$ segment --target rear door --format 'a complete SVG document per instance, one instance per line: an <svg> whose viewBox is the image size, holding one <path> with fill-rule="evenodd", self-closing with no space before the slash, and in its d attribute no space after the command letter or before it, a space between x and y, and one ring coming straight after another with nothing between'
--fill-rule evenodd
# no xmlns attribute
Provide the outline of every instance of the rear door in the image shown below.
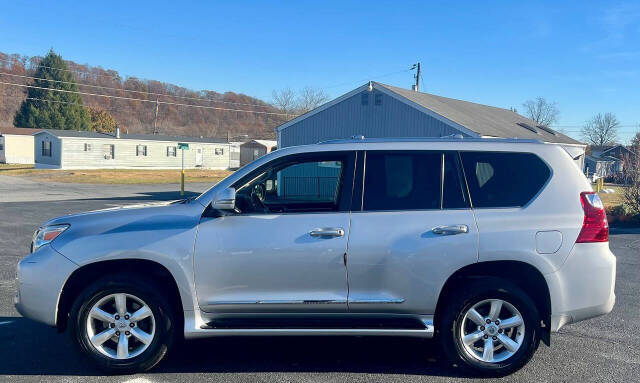
<svg viewBox="0 0 640 383"><path fill-rule="evenodd" d="M363 190L359 204L353 207L350 238L347 258L349 291L348 303L350 312L368 312L433 314L440 289L448 277L459 268L477 261L478 233L461 172L457 152L423 151L368 151L365 155Z"/></svg>

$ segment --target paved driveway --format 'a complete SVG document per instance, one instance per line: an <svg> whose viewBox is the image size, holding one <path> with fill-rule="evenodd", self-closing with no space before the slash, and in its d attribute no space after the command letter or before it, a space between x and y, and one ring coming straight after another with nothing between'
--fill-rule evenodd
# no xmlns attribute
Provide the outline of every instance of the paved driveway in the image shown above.
<svg viewBox="0 0 640 383"><path fill-rule="evenodd" d="M440 361L443 357L432 341L420 339L347 337L245 338L220 338L187 343L171 354L169 359L151 373L133 376L104 377L86 365L74 350L67 334L57 334L54 329L20 317L13 307L15 265L26 254L32 231L46 219L68 213L152 200L177 199L177 185L93 185L41 184L13 177L0 176L0 381L110 382L209 381L236 382L327 382L362 381L385 382L432 382L468 380L458 375L459 371ZM541 346L531 362L521 370L504 381L640 382L640 232L613 232L610 245L618 258L617 303L611 315L567 326L552 338L552 347ZM202 192L208 185L188 185L187 190Z"/></svg>

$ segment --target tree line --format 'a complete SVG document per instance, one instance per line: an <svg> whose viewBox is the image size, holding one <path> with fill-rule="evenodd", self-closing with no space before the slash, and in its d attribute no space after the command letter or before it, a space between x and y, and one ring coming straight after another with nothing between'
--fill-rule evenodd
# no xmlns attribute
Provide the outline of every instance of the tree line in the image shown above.
<svg viewBox="0 0 640 383"><path fill-rule="evenodd" d="M1 82L32 86L28 88L12 85L0 84L0 124L24 127L105 131L113 131L116 125L131 133L152 133L156 124L156 105L158 106L157 129L160 134L194 136L221 137L240 135L258 138L275 138L274 128L292 117L277 114L281 111L271 104L256 98L232 92L219 93L211 90L195 91L169 83L122 76L116 71L81 64L65 60L52 50L44 57L30 57L0 53L0 78ZM122 98L102 97L88 94L97 94ZM167 103L192 105L172 105Z"/></svg>

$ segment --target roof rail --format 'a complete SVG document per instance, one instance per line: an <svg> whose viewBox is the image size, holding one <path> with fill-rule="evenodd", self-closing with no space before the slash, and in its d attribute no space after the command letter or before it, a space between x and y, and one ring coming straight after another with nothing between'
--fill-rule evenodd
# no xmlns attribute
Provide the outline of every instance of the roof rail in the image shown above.
<svg viewBox="0 0 640 383"><path fill-rule="evenodd" d="M316 143L321 145L328 144L364 143L374 143L421 142L454 142L458 141L473 142L490 142L513 143L543 143L543 141L539 139L499 138L501 137L486 137L480 138L464 137L458 134L442 137L400 137L378 138L365 138L362 136L355 136L351 138L338 139L334 139L323 141Z"/></svg>

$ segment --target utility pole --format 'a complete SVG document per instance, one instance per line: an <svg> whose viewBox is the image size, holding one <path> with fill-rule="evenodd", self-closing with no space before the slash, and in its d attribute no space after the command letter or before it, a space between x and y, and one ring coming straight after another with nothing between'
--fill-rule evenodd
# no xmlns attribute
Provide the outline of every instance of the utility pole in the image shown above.
<svg viewBox="0 0 640 383"><path fill-rule="evenodd" d="M158 134L157 126L158 110L159 106L158 97L156 100L155 114L154 125L154 129L153 133L154 135Z"/></svg>
<svg viewBox="0 0 640 383"><path fill-rule="evenodd" d="M421 63L419 62L415 64L414 64L412 68L410 69L416 69L417 71L415 75L414 74L415 80L415 85L412 87L414 91L418 92L419 90L420 81L421 75Z"/></svg>

